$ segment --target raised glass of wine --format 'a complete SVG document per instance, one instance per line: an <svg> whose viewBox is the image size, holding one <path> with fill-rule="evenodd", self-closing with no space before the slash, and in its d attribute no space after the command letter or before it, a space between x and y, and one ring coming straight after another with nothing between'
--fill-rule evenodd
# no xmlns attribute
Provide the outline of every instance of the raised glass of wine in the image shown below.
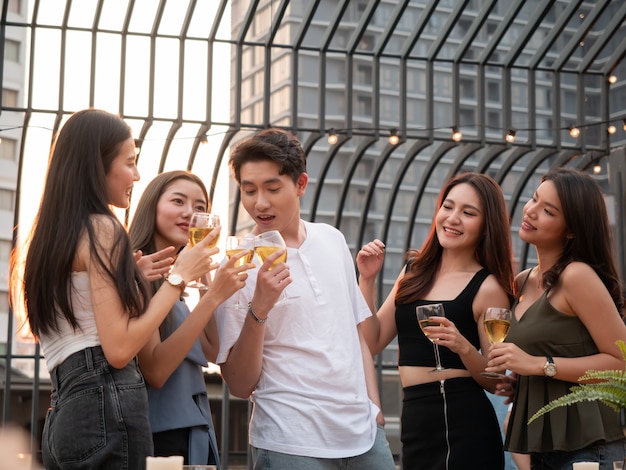
<svg viewBox="0 0 626 470"><path fill-rule="evenodd" d="M238 259L235 265L236 267L241 266L246 263L251 263L253 259L255 251L255 241L254 236L228 236L225 243L226 257L230 259L246 251L246 255ZM234 304L231 305L232 308L241 309L247 308L247 305L242 304L240 297L241 297L240 290L238 290L236 295Z"/></svg>
<svg viewBox="0 0 626 470"><path fill-rule="evenodd" d="M429 372L440 372L446 370L442 365L440 355L439 348L435 340L425 328L431 326L442 326L439 322L432 320L432 317L445 317L444 305L440 303L434 303L432 304L422 305L416 307L416 312L417 320L422 331L426 337L430 340L433 345L436 365L434 369Z"/></svg>
<svg viewBox="0 0 626 470"><path fill-rule="evenodd" d="M202 240L213 230L220 224L219 216L215 214L200 212L194 212L191 217L188 230L188 237L190 245L194 246ZM208 289L208 286L200 279L191 282L186 286L201 289ZM217 244L219 237L217 237L210 243L209 247L213 247Z"/></svg>
<svg viewBox="0 0 626 470"><path fill-rule="evenodd" d="M283 255L279 256L272 264L269 270L281 263L287 263L287 246L280 232L276 230L271 230L257 235L255 239L255 251L262 263L272 254L281 249L285 249ZM277 305L295 297L288 296L285 288L281 293L281 294L276 304Z"/></svg>
<svg viewBox="0 0 626 470"><path fill-rule="evenodd" d="M506 339L510 328L512 313L511 309L496 307L490 307L485 310L484 318L483 319L484 329L488 339L491 344L500 343ZM505 373L489 372L481 372L481 375L487 377L497 379L506 377Z"/></svg>

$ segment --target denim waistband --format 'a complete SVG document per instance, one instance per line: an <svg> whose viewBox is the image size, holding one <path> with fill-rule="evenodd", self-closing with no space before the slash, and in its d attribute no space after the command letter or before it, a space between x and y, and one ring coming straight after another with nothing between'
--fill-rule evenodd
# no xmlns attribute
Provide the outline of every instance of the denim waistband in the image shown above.
<svg viewBox="0 0 626 470"><path fill-rule="evenodd" d="M107 361L101 346L95 346L83 349L72 354L68 357L52 371L51 376L52 380L57 384L59 383L59 379L78 368L83 368L86 370L94 370L99 364L107 362Z"/></svg>

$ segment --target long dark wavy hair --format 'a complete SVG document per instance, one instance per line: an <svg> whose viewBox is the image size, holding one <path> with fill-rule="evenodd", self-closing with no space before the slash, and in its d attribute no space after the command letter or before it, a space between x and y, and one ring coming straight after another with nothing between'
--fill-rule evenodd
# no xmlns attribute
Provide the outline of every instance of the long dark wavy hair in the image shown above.
<svg viewBox="0 0 626 470"><path fill-rule="evenodd" d="M102 110L88 109L74 113L60 130L52 147L44 190L37 215L28 238L23 281L13 274L19 269L15 252L11 261L11 292L23 290L25 310L34 337L59 331L59 315L63 316L75 330L79 328L71 303L71 274L79 240L86 234L92 259L103 273L110 278L130 318L139 316L144 312L150 296L147 282L135 263L126 231L110 208L107 196L106 176L114 160L119 154L122 143L131 137L131 129L120 117ZM110 220L114 230L114 242L112 251L104 251L98 242L93 215L103 216Z"/></svg>
<svg viewBox="0 0 626 470"><path fill-rule="evenodd" d="M206 187L203 181L197 176L187 171L179 170L160 173L148 184L140 199L133 217L129 230L129 235L133 251L140 250L145 254L150 254L157 251L154 237L156 232L157 206L160 198L170 185L176 181L181 179L189 181L198 185L202 191L207 203L207 212L210 212L211 205ZM156 292L163 282L163 279L151 282L152 292Z"/></svg>
<svg viewBox="0 0 626 470"><path fill-rule="evenodd" d="M556 263L544 273L542 279L544 287L548 291L556 285L560 275L567 265L573 261L583 262L591 266L598 275L609 292L620 314L624 305L621 282L615 264L613 239L604 198L600 185L588 174L571 168L563 167L550 170L543 178L541 182L550 181L555 185L568 232L574 236L566 239L563 249Z"/></svg>
<svg viewBox="0 0 626 470"><path fill-rule="evenodd" d="M478 263L494 275L502 287L512 299L514 284L514 274L512 264L512 252L510 230L510 221L501 187L489 176L483 174L470 172L455 176L445 185L439 195L437 209L441 207L452 188L460 184L469 184L476 192L483 207L484 223L482 230L482 237L477 245L475 254ZM413 302L421 298L431 289L442 257L443 249L438 239L434 217L429 234L420 250L413 249L408 251L407 258L410 262L404 276L400 282L395 300L397 304L405 304Z"/></svg>

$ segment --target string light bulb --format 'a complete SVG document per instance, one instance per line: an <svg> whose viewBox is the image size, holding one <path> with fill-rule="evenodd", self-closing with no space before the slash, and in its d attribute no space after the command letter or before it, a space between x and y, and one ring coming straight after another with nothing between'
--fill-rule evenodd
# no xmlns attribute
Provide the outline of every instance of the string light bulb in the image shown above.
<svg viewBox="0 0 626 470"><path fill-rule="evenodd" d="M400 140L396 129L391 129L390 131L390 135L388 140L389 142L389 144L394 145L394 146L398 144Z"/></svg>
<svg viewBox="0 0 626 470"><path fill-rule="evenodd" d="M610 125L609 127L608 125L607 132L610 134L615 134L617 130L616 126L614 125Z"/></svg>
<svg viewBox="0 0 626 470"><path fill-rule="evenodd" d="M626 131L626 118L622 120L623 126L624 131Z"/></svg>
<svg viewBox="0 0 626 470"><path fill-rule="evenodd" d="M574 126L573 126L569 128L569 133L572 138L578 138L580 135L580 129Z"/></svg>
<svg viewBox="0 0 626 470"><path fill-rule="evenodd" d="M516 131L513 129L509 129L508 133L506 134L505 139L508 143L513 143L515 140L516 135Z"/></svg>
<svg viewBox="0 0 626 470"><path fill-rule="evenodd" d="M329 144L331 145L335 145L338 141L338 137L334 129L330 129L329 132L328 139L327 139Z"/></svg>
<svg viewBox="0 0 626 470"><path fill-rule="evenodd" d="M462 134L457 126L453 126L452 129L452 133L451 137L453 141L457 142L461 141L462 137Z"/></svg>
<svg viewBox="0 0 626 470"><path fill-rule="evenodd" d="M602 171L602 166L601 166L599 161L596 161L596 162L593 167L593 173L597 175L598 174Z"/></svg>
<svg viewBox="0 0 626 470"><path fill-rule="evenodd" d="M200 143L203 144L203 145L208 143L208 139L207 135L205 135L200 138Z"/></svg>
<svg viewBox="0 0 626 470"><path fill-rule="evenodd" d="M611 74L608 78L609 85L610 84L615 84L617 81L617 76L615 74Z"/></svg>

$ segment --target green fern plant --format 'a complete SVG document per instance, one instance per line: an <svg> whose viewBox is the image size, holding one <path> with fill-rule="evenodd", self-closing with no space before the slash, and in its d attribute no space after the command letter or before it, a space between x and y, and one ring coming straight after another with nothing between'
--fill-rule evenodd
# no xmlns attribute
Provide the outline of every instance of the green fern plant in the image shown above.
<svg viewBox="0 0 626 470"><path fill-rule="evenodd" d="M586 383L574 386L570 389L570 393L552 401L538 410L528 421L529 424L539 417L559 407L565 406L585 401L592 401L599 400L612 408L617 412L626 409L626 368L621 370L605 370L599 371L591 370L586 372L578 381L594 381L590 383ZM618 340L616 343L620 349L624 360L626 364L626 345L623 340Z"/></svg>

